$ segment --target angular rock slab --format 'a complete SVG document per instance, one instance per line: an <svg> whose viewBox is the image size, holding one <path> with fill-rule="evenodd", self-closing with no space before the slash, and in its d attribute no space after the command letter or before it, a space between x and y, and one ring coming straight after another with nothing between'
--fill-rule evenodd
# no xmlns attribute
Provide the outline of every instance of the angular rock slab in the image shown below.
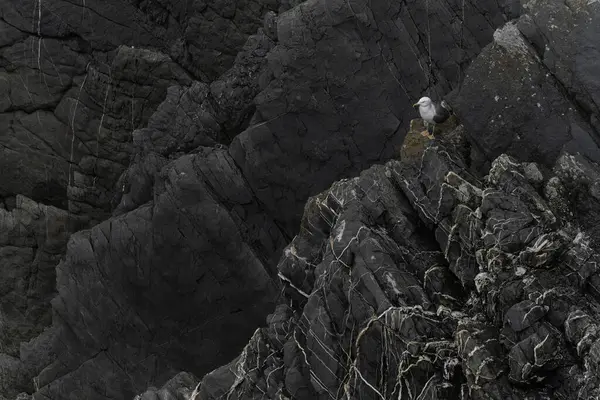
<svg viewBox="0 0 600 400"><path fill-rule="evenodd" d="M529 1L524 4L526 14L517 20L510 22L494 33L494 42L485 48L469 68L454 106L472 141L486 157L488 163L504 152L523 161L534 159L550 169L563 150L572 153L580 152L596 162L600 161L600 134L598 98L599 86L594 60L599 51L598 40L600 33L593 22L600 18L600 8L596 2L545 2ZM485 167L485 160L478 160Z"/></svg>
<svg viewBox="0 0 600 400"><path fill-rule="evenodd" d="M65 260L58 267L57 285L59 294L53 301L55 334L53 349L58 358L36 377L40 389L34 397L95 398L132 397L143 390L149 379L160 384L178 370L189 370L201 375L217 363L229 361L272 305L278 287L268 267L283 244L276 228L254 203L251 193L224 150L206 149L203 153L183 157L163 169L152 202L72 236ZM94 391L98 385L106 388L103 395Z"/></svg>

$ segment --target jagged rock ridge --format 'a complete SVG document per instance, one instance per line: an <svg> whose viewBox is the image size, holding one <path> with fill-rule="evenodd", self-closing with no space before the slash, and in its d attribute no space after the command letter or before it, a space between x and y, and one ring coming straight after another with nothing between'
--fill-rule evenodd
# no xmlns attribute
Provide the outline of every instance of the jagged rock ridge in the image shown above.
<svg viewBox="0 0 600 400"><path fill-rule="evenodd" d="M292 398L296 399L357 398L363 399L402 398L455 399L595 398L599 393L597 352L598 290L597 249L584 231L565 214L565 209L577 211L578 200L562 196L564 185L573 185L593 198L583 199L589 206L600 207L580 170L600 172L600 167L566 153L556 163L553 175L544 177L535 163L520 163L504 154L495 160L484 181L474 178L457 148L437 141L425 150L419 163L393 161L365 170L359 177L339 182L307 203L300 232L286 249L278 267L287 294L263 327L257 330L239 358L205 376L199 389L201 399Z"/></svg>

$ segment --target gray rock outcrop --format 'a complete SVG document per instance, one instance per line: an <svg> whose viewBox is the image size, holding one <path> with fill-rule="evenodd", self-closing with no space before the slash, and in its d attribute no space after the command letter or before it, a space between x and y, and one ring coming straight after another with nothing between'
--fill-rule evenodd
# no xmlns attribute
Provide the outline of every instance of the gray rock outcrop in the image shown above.
<svg viewBox="0 0 600 400"><path fill-rule="evenodd" d="M520 163L505 154L495 159L485 180L477 180L468 170L458 148L437 141L426 148L418 162L393 161L366 170L357 178L336 182L330 189L308 200L300 232L286 248L278 266L279 275L286 288L285 296L267 320L267 326L256 331L239 358L205 376L199 389L201 399L293 398L298 399L343 398L378 399L384 398L477 399L569 398L575 394L588 400L598 396L598 301L596 258L600 256L588 233L571 220L559 220L565 206L573 211L572 205L553 196L551 187L569 184L560 178L588 167L598 174L600 167L563 154L551 175L543 177L535 163Z"/></svg>
<svg viewBox="0 0 600 400"><path fill-rule="evenodd" d="M600 4L593 2L551 1L524 1L526 14L495 32L493 43L480 54L469 69L454 106L478 150L484 156L475 157L475 162L484 167L501 154L505 152L521 159L536 160L547 167L551 167L563 151L582 154L596 162L600 162L600 80L595 66L600 52L598 24L594 23L600 16Z"/></svg>

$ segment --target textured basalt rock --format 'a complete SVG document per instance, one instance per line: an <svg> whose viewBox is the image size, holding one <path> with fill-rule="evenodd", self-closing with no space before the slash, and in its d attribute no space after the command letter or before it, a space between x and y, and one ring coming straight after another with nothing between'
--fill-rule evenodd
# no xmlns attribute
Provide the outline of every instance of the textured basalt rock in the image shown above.
<svg viewBox="0 0 600 400"><path fill-rule="evenodd" d="M194 400L197 392L196 389L198 383L198 379L192 375L184 372L182 372L170 380L160 389L154 388L150 388L141 395L136 396L133 400Z"/></svg>
<svg viewBox="0 0 600 400"><path fill-rule="evenodd" d="M257 28L262 27L264 14L278 10L279 0L223 0L211 3L203 0L193 0L183 16L186 20L183 35L177 42L172 45L171 52L178 61L203 81L212 81L227 71L233 64L240 50L248 37L256 32Z"/></svg>
<svg viewBox="0 0 600 400"><path fill-rule="evenodd" d="M205 376L199 390L201 399L234 398L293 398L297 399L418 397L432 399L485 399L570 398L575 394L588 400L598 395L597 353L598 292L596 286L600 272L594 266L599 253L583 227L573 219L562 219L564 210L574 206L543 195L542 186L553 180L565 184L560 177L586 168L598 174L599 166L565 154L555 167L563 174L539 178L541 173L534 163L521 163L503 154L493 162L489 173L482 181L471 175L455 143L435 140L423 151L421 160L392 161L369 169L356 178L336 182L330 189L310 199L306 206L300 232L288 246L278 265L279 277L286 287L284 299L267 320L267 326L257 330L239 358ZM460 126L454 135L465 135Z"/></svg>
<svg viewBox="0 0 600 400"><path fill-rule="evenodd" d="M0 15L10 26L35 40L35 36L72 40L78 43L85 53L94 53L93 58L111 57L110 52L122 45L157 49L176 58L182 66L196 74L196 78L212 80L231 67L239 50L245 42L247 37L263 24L263 16L270 10L277 11L278 1L226 1L210 4L200 0L186 1L169 1L151 0L145 1L93 0L77 3L59 0L24 1L3 0L0 4ZM15 38L17 32L8 37Z"/></svg>
<svg viewBox="0 0 600 400"><path fill-rule="evenodd" d="M201 1L107 1L87 0L77 4L61 0L20 1L2 0L0 4L0 90L3 94L0 105L0 168L3 172L0 196L24 195L40 202L67 209L76 214L91 216L97 223L110 215L116 181L127 167L133 151L131 133L136 129L145 127L149 117L164 99L170 85L190 86L192 77L209 83L230 69L247 40L263 23L264 14L277 8L278 2L263 1L223 2L209 6ZM251 107L245 96L237 94L246 108Z"/></svg>
<svg viewBox="0 0 600 400"><path fill-rule="evenodd" d="M100 222L110 211L111 200L115 182L128 165L131 154L131 133L137 126L145 126L150 116L166 94L166 88L174 83L191 84L190 76L166 56L156 52L122 46L116 52L110 65L100 61L94 61L57 39L44 39L39 60L31 59L30 48L37 49L36 41L31 38L0 50L10 72L3 76L10 102L0 115L4 134L0 136L1 152L0 163L3 173L0 195L23 194L36 200L70 210L73 214L89 216ZM49 77L44 74L46 70L53 72ZM32 62L37 69L32 71Z"/></svg>
<svg viewBox="0 0 600 400"><path fill-rule="evenodd" d="M73 4L49 0L37 2L0 2L0 85L8 95L0 101L0 123L6 127L0 135L0 199L9 216L19 212L15 202L23 203L21 194L70 211L55 210L70 221L87 221L88 226L106 219L114 206L121 219L98 226L91 232L106 232L107 242L95 242L88 231L71 242L70 256L60 265L58 287L54 270L64 252L68 235L84 225L80 223L63 236L56 231L52 217L46 225L52 240L63 244L49 260L42 240L34 241L42 227L14 218L21 231L9 240L32 242L33 249L3 246L6 290L3 315L0 395L13 397L20 391L56 398L95 398L98 386L107 398L132 396L153 381L161 384L178 369L194 369L184 360L192 354L170 345L179 335L193 341L205 337L198 345L207 362L194 372L200 374L230 359L268 310L277 289L269 275L285 242L279 229L264 212L226 151L203 147L226 143L245 126L253 110L252 99L270 78L263 61L274 42L259 31L266 6L252 7L250 3L228 5L235 18L226 17L219 26L230 25L236 34L214 39L225 32L206 22L203 35L189 35L185 46L203 48L204 62L189 54L182 59L180 32L172 17L184 3L164 5L152 1L137 5L89 1L83 2L80 14L73 12ZM165 217L156 226L156 236L148 228L159 208L185 219L191 214L170 210L187 199L167 200L172 191L162 186L170 172L181 167L196 171L191 184L214 198L211 206L199 210L198 228L211 230L191 248L179 237L188 229ZM158 270L169 264L173 271L136 278L131 281L124 265L140 265L139 254L121 255L144 239L165 253L145 268ZM187 313L170 313L187 300L176 283L189 273L198 275L191 286L206 285L215 291L201 289L207 314L190 306ZM211 60L206 45L228 48L218 65ZM226 71L218 80L205 83L193 80L191 65L205 77ZM159 244L168 224L175 230L172 246ZM87 265L92 258L114 257L122 263ZM159 306L139 299L145 284ZM213 346L223 331L231 331L231 339ZM190 152L199 161L192 166L189 158L167 165ZM123 335L122 319L131 318L125 325L136 333ZM70 275L70 263L86 266ZM228 327L241 321L250 331ZM148 205L162 193L162 206ZM135 366L145 370L131 375L126 371ZM157 291L163 279L176 280ZM52 321L50 302L58 290L61 294L54 300ZM191 18L182 9L179 18ZM140 324L139 307L146 320ZM161 360L168 353L173 362ZM16 234L11 224L6 232Z"/></svg>
<svg viewBox="0 0 600 400"><path fill-rule="evenodd" d="M175 159L201 146L216 146L229 143L232 137L245 127L254 108L252 101L269 78L270 74L266 67L265 57L274 44L260 29L255 35L250 36L244 47L240 52L233 67L210 85L196 82L189 86L170 86L165 99L150 119L147 126L133 132L133 157L127 169L117 183L118 192L113 200L117 205L115 214L132 209L150 200L155 176L169 159Z"/></svg>
<svg viewBox="0 0 600 400"><path fill-rule="evenodd" d="M71 151L68 160L74 164L69 170L68 192L69 209L72 213L95 216L97 221L103 220L110 212L116 181L129 164L133 149L131 135L137 127L146 126L150 118L165 96L168 87L177 84L190 86L192 81L185 71L171 60L168 56L152 51L120 46L108 71L101 65L90 64L86 75L79 86L68 91L54 112L69 129Z"/></svg>

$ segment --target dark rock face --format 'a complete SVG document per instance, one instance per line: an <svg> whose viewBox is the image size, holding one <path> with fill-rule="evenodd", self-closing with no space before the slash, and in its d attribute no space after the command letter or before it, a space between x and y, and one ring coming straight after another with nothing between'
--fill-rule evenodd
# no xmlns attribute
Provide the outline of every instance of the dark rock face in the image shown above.
<svg viewBox="0 0 600 400"><path fill-rule="evenodd" d="M521 160L534 159L550 168L563 151L580 152L596 162L600 161L600 100L600 85L596 66L600 49L598 24L589 22L600 18L600 7L598 3L551 1L546 2L528 1L523 5L527 13L516 21L507 25L494 34L494 40L471 65L454 106L476 146L486 157L478 163L485 165L502 153L510 154Z"/></svg>
<svg viewBox="0 0 600 400"><path fill-rule="evenodd" d="M203 0L187 1L187 8L183 16L185 20L183 36L172 47L171 52L177 60L201 79L205 81L212 81L224 73L230 68L237 56L239 50L245 43L248 36L255 33L257 29L263 25L263 16L269 11L278 10L279 0L240 0L236 1L224 0L211 3Z"/></svg>
<svg viewBox="0 0 600 400"><path fill-rule="evenodd" d="M153 381L161 384L181 368L201 374L231 359L269 309L277 288L270 275L286 240L264 211L226 151L202 147L226 143L245 126L253 110L252 99L271 77L263 66L274 41L257 30L269 4L239 3L226 6L231 16L212 18L206 5L195 4L197 14L187 12L187 2L169 4L85 1L80 5L50 0L29 2L0 1L0 85L5 95L0 102L0 203L5 213L5 240L0 244L3 257L2 329L0 333L0 395L13 397L20 391L58 398L96 398L98 386L106 399L132 396ZM196 171L185 192L188 199L168 199L174 193L168 175L184 164L183 170ZM72 232L106 219L118 203L117 218L71 240L70 255L59 267L58 288L55 270ZM185 228L171 218L188 219L189 211L171 209L192 202L197 189L209 199L199 207L199 219ZM207 362L194 368L187 360L196 358L186 350L193 341ZM195 296L207 312L190 305L186 311L171 313L189 298ZM210 17L196 33L185 32L191 19ZM137 269L144 253L155 261L144 265L146 272ZM214 78L226 71L217 81L202 83L192 78ZM227 48L228 54L210 53L210 47ZM17 192L69 212L30 201ZM208 230L204 239L196 237L195 227ZM193 250L180 235L186 235L195 243ZM144 248L131 253L134 243L144 243ZM129 370L135 365L143 370L130 376ZM186 153L189 158L168 165ZM163 278L170 282L157 292ZM182 291L180 280L192 286ZM225 331L231 332L230 339L221 340ZM58 294L51 313L50 300ZM250 331L232 327L240 323ZM153 251L164 253L152 258ZM160 194L160 205L153 203Z"/></svg>
<svg viewBox="0 0 600 400"><path fill-rule="evenodd" d="M72 85L75 77L85 73L87 59L77 52L73 42L50 39L41 42L0 21L3 36L0 51L2 76L1 83L3 98L0 107L0 168L2 172L2 186L0 190L0 196L12 196L19 194L63 208L67 208L67 200L66 189L68 181L71 140L68 136L66 126L51 112L59 103L64 94ZM32 53L32 49L46 52L39 54L39 58ZM50 76L43 75L41 69L52 71ZM50 55L55 54L56 60Z"/></svg>
<svg viewBox="0 0 600 400"><path fill-rule="evenodd" d="M557 208L564 209L568 207L568 211L563 214L566 221L573 218L589 233L590 239L595 245L600 245L600 216L599 212L600 200L599 186L600 176L595 165L581 155L573 156L568 155L560 158L553 170L559 179L549 181L545 188L545 191Z"/></svg>
<svg viewBox="0 0 600 400"><path fill-rule="evenodd" d="M165 167L156 183L152 202L72 236L66 258L58 267L57 283L59 294L53 301L54 323L57 330L53 349L57 357L37 378L40 389L33 398L58 398L62 399L132 397L146 387L148 381L163 382L177 370L185 369L201 375L214 366L215 361L227 362L263 318L276 295L277 285L269 268L275 262L268 257L283 245L283 240L277 228L260 210L245 182L224 150L201 148L198 153L182 157ZM101 384L105 391L100 395L93 388Z"/></svg>
<svg viewBox="0 0 600 400"><path fill-rule="evenodd" d="M136 396L133 400L187 400L195 398L197 391L195 390L198 383L198 379L189 373L182 372L170 380L160 389L150 388L141 395Z"/></svg>
<svg viewBox="0 0 600 400"><path fill-rule="evenodd" d="M524 398L532 396L597 396L596 277L599 168L594 163L598 111L594 66L596 28L583 24L598 4L525 3L528 14L494 34L494 30L520 13L518 1L403 1L398 3L351 1L244 1L209 4L201 1L0 1L0 86L8 95L0 99L0 190L7 228L27 227L0 245L6 288L0 295L0 394L13 398L22 390L39 399L179 398L248 397L339 398L423 397L428 398ZM495 41L473 62L455 105L466 125L424 151L414 163L391 162L337 183L305 205L301 229L276 266L284 246L296 232L306 198L394 155L415 112L408 105L424 93L437 97L459 86L467 66L494 36ZM543 98L534 117L524 111L514 112L514 122L497 125L491 116L512 114L516 106L501 109L482 93L513 90L505 82L515 80L520 91ZM74 224L57 232L48 245L41 229L67 219L92 227L73 236L55 277L51 267L58 263ZM477 109L468 111L470 94L487 100ZM233 362L206 375L200 387L196 378L240 354ZM267 327L255 330L272 308ZM568 29L577 29L580 39L569 39ZM541 164L518 162L503 152ZM282 282L287 290L275 306ZM482 181L482 166L493 167ZM560 153L581 149L585 156Z"/></svg>
<svg viewBox="0 0 600 400"><path fill-rule="evenodd" d="M268 11L277 9L277 2L226 2L209 6L200 1L108 1L87 0L77 4L60 0L21 1L1 0L0 5L0 88L3 94L0 104L0 165L3 174L0 196L22 194L35 200L69 210L75 214L92 216L97 223L110 215L116 181L127 167L132 153L131 134L135 129L145 127L150 116L164 99L167 87L173 85L190 86L192 77L212 81L229 69L248 38L263 25L263 15Z"/></svg>
<svg viewBox="0 0 600 400"><path fill-rule="evenodd" d="M242 129L253 109L252 100L259 93L261 85L271 76L265 66L265 56L272 47L274 43L261 30L255 35L250 36L245 46L239 54L233 67L210 85L195 82L190 86L170 86L166 98L151 117L146 127L133 132L133 157L128 168L118 181L117 186L120 190L116 197L117 203L116 214L132 209L150 200L155 176L169 159L175 159L201 146L215 146L222 143L228 143L233 135Z"/></svg>
<svg viewBox="0 0 600 400"><path fill-rule="evenodd" d="M15 396L20 390L32 392L32 379L41 369L37 363L47 361L41 345L35 360L30 360L27 355L30 340L35 340L52 321L51 299L56 295L55 282L56 278L55 267L64 253L69 235L79 229L87 222L83 219L70 217L67 212L53 207L40 204L20 195L13 199L6 199L0 210L0 267L2 274L0 289L0 385L0 393Z"/></svg>
<svg viewBox="0 0 600 400"><path fill-rule="evenodd" d="M235 138L231 146L231 153L259 197L290 235L296 231L306 198L323 190L336 180L354 175L377 161L389 159L401 142L415 111L409 106L424 93L442 95L457 86L463 68L492 38L493 30L512 16L513 2L466 2L456 1L442 2L402 1L396 3L335 0L323 2L310 1L279 15L277 22L278 44L268 56L269 66L276 77L255 100L257 111L250 127Z"/></svg>
<svg viewBox="0 0 600 400"><path fill-rule="evenodd" d="M158 104L163 100L167 87L174 83L191 84L191 78L166 56L156 52L121 46L112 55L112 62L101 59L93 59L79 48L76 40L42 39L28 37L1 50L7 72L3 80L9 96L0 116L3 126L1 140L2 155L0 165L4 172L1 195L13 195L17 193L70 210L75 214L92 216L97 221L104 219L110 210L110 201L114 184L128 164L131 153L131 133L136 127L145 125ZM32 48L40 52L36 55L31 53Z"/></svg>
<svg viewBox="0 0 600 400"><path fill-rule="evenodd" d="M572 203L559 202L547 185L566 185L563 176L587 169L597 174L600 167L565 154L556 164L556 175L544 178L536 164L519 162L503 154L493 162L488 176L482 182L469 173L456 143L433 142L422 154L421 160L389 163L368 169L356 178L336 182L330 189L310 199L305 209L301 231L286 249L277 269L286 288L285 297L267 320L267 327L258 329L238 359L206 376L199 389L201 399L234 398L238 399L261 398L325 399L342 397L368 399L418 396L429 399L488 399L569 398L578 392L581 399L598 397L597 347L598 293L595 283L599 275L595 260L600 257L587 232L572 220L562 220Z"/></svg>
<svg viewBox="0 0 600 400"><path fill-rule="evenodd" d="M231 2L227 1L211 4L198 0L161 1L157 0L142 1L96 0L87 0L83 3L73 3L61 0L24 1L3 0L0 4L0 16L16 30L34 36L49 37L75 41L85 53L99 52L109 53L121 45L158 49L172 56L199 78L214 79L231 67L239 49L243 46L248 36L256 32L257 27L262 26L264 14L270 10L277 10L278 2L268 0ZM18 34L12 33L8 38L13 38Z"/></svg>
<svg viewBox="0 0 600 400"><path fill-rule="evenodd" d="M131 133L138 127L146 125L158 105L163 101L168 87L174 84L190 85L192 80L184 71L167 56L153 51L120 46L109 71L103 70L102 65L90 65L86 75L78 88L73 88L64 96L54 113L70 128L71 151L69 161L74 163L75 167L69 169L68 195L70 211L79 214L96 216L98 221L104 219L110 211L114 184L129 164L132 151Z"/></svg>

